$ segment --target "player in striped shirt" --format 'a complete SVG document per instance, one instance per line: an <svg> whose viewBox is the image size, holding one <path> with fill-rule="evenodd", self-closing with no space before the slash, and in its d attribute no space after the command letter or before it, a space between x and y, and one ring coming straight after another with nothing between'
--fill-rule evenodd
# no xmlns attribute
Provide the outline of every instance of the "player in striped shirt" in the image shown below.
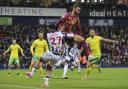
<svg viewBox="0 0 128 89"><path fill-rule="evenodd" d="M81 69L80 62L79 58L81 53L80 49L78 49L77 44L78 43L74 43L74 47L70 49L72 50L69 51L69 54L71 58L72 62L73 61L71 66L71 70L73 70L74 67L78 67L78 72L79 74Z"/></svg>
<svg viewBox="0 0 128 89"><path fill-rule="evenodd" d="M59 31L51 33L49 33L47 34L47 38L50 46L50 51L46 52L43 54L42 55L42 56L35 65L32 69L32 71L31 72L27 72L26 75L30 77L32 77L37 69L38 69L40 62L44 62L42 63L47 65L46 68L46 75L44 79L45 79L45 81L43 85L44 87L48 87L49 85L49 80L51 76L52 70L52 69L55 65L57 62L61 60L61 54L62 56L64 51L64 47L63 34Z"/></svg>

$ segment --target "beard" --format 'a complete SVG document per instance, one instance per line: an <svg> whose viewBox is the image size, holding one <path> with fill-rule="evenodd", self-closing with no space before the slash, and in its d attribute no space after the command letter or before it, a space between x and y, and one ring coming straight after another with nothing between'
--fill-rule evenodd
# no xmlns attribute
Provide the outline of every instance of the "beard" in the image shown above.
<svg viewBox="0 0 128 89"><path fill-rule="evenodd" d="M79 14L79 12L78 14L75 10L74 13L74 14L78 16Z"/></svg>

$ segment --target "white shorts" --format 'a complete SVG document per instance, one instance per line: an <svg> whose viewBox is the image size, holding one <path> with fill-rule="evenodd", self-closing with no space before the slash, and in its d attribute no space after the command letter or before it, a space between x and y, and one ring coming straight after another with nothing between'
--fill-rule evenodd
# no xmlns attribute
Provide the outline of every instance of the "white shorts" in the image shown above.
<svg viewBox="0 0 128 89"><path fill-rule="evenodd" d="M60 55L56 55L51 52L46 52L48 53L44 53L42 57L42 60L46 62L46 63L50 62L50 64L52 67L55 66L56 63L60 60L61 60L61 56Z"/></svg>
<svg viewBox="0 0 128 89"><path fill-rule="evenodd" d="M74 62L79 62L79 58L77 57L75 57Z"/></svg>
<svg viewBox="0 0 128 89"><path fill-rule="evenodd" d="M75 57L71 59L73 60L71 61L75 62L79 62L79 58L77 57Z"/></svg>

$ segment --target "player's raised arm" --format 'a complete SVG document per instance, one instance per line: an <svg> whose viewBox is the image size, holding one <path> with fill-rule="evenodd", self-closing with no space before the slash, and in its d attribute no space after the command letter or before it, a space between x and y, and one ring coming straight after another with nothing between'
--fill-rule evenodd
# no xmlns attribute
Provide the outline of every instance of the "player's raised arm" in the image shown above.
<svg viewBox="0 0 128 89"><path fill-rule="evenodd" d="M106 42L113 43L118 43L118 41L109 39L102 38L101 40Z"/></svg>
<svg viewBox="0 0 128 89"><path fill-rule="evenodd" d="M31 46L30 49L31 54L34 55L34 51L33 51L36 45L36 41L34 41Z"/></svg>
<svg viewBox="0 0 128 89"><path fill-rule="evenodd" d="M10 46L3 54L4 55L10 51L11 50Z"/></svg>

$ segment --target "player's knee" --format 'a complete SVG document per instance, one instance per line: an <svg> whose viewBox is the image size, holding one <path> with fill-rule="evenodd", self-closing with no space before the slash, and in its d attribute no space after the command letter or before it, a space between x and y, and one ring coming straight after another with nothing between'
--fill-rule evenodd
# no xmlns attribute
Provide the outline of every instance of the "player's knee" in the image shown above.
<svg viewBox="0 0 128 89"><path fill-rule="evenodd" d="M33 60L30 65L30 66L34 66L35 62Z"/></svg>
<svg viewBox="0 0 128 89"><path fill-rule="evenodd" d="M67 60L66 59L64 64L69 64L70 61Z"/></svg>
<svg viewBox="0 0 128 89"><path fill-rule="evenodd" d="M39 67L42 67L42 63L41 64L40 62Z"/></svg>
<svg viewBox="0 0 128 89"><path fill-rule="evenodd" d="M43 62L43 59L41 58L38 59L40 60L38 61Z"/></svg>
<svg viewBox="0 0 128 89"><path fill-rule="evenodd" d="M74 40L80 42L85 41L85 38L79 35L75 35L74 38Z"/></svg>
<svg viewBox="0 0 128 89"><path fill-rule="evenodd" d="M50 75L47 75L44 77L50 79Z"/></svg>
<svg viewBox="0 0 128 89"><path fill-rule="evenodd" d="M9 62L8 66L12 65L10 64Z"/></svg>
<svg viewBox="0 0 128 89"><path fill-rule="evenodd" d="M52 68L49 63L48 65L47 63L46 67L46 71L52 71Z"/></svg>
<svg viewBox="0 0 128 89"><path fill-rule="evenodd" d="M34 65L32 62L30 66L33 67Z"/></svg>
<svg viewBox="0 0 128 89"><path fill-rule="evenodd" d="M93 64L92 62L88 62L87 64L87 68L91 67Z"/></svg>
<svg viewBox="0 0 128 89"><path fill-rule="evenodd" d="M20 67L19 63L17 66L18 67Z"/></svg>
<svg viewBox="0 0 128 89"><path fill-rule="evenodd" d="M75 63L80 64L80 62L78 61Z"/></svg>
<svg viewBox="0 0 128 89"><path fill-rule="evenodd" d="M81 36L81 41L80 39L81 42L86 40L85 39L85 38Z"/></svg>

